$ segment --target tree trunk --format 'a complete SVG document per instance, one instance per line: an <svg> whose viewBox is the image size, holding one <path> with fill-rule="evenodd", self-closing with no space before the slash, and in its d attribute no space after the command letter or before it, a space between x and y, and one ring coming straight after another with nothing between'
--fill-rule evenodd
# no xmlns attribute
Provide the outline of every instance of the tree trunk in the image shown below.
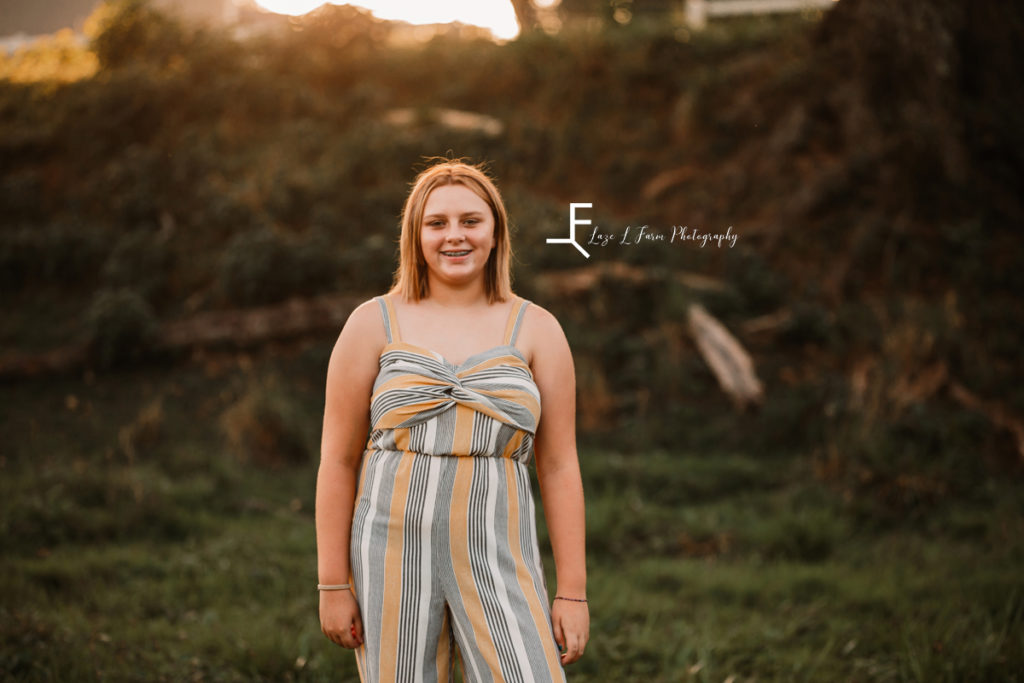
<svg viewBox="0 0 1024 683"><path fill-rule="evenodd" d="M539 25L535 8L533 4L532 0L512 0L512 2L521 34L536 29Z"/></svg>

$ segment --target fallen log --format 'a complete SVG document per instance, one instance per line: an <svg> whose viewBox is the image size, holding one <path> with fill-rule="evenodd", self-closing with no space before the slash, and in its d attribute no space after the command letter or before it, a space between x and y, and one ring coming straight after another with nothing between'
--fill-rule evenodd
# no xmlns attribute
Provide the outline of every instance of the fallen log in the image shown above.
<svg viewBox="0 0 1024 683"><path fill-rule="evenodd" d="M203 312L187 318L165 322L159 325L155 341L149 349L156 353L202 348L251 348L267 342L298 337L306 334L339 332L352 310L369 296L328 295L309 299L292 299L278 305L255 308ZM41 352L7 352L0 355L0 378L12 378L69 372L86 366L90 360L88 341L81 341Z"/></svg>
<svg viewBox="0 0 1024 683"><path fill-rule="evenodd" d="M691 304L688 310L689 328L699 351L718 381L720 386L732 400L737 409L741 411L752 405L757 406L763 401L763 387L756 375L751 357L742 346L725 327L699 304Z"/></svg>

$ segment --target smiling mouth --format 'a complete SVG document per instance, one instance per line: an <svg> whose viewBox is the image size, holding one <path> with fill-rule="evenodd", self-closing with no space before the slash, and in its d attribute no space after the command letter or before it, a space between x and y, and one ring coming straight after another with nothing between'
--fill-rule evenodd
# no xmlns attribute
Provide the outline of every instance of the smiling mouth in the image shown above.
<svg viewBox="0 0 1024 683"><path fill-rule="evenodd" d="M441 253L446 256L453 257L460 257L468 254L471 250L462 250L458 251L442 251Z"/></svg>

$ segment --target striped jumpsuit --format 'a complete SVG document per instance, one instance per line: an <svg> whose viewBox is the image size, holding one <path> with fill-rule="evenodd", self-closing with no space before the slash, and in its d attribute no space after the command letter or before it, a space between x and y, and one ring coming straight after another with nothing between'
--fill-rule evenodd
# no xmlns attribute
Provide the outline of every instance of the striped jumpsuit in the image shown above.
<svg viewBox="0 0 1024 683"><path fill-rule="evenodd" d="M466 682L508 681L521 683L566 681L551 625L546 585L539 554L528 466L532 458L534 436L540 416L540 395L530 369L515 343L528 301L515 296L502 345L476 353L457 366L433 351L402 341L390 297L377 296L387 335L371 397L369 437L360 470L351 536L351 579L364 624L364 644L355 650L361 681L452 682L455 658L460 657Z"/></svg>

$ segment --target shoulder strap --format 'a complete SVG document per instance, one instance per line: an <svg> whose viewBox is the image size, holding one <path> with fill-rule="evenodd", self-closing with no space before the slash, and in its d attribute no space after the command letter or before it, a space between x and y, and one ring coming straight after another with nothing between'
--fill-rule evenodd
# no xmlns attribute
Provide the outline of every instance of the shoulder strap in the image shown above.
<svg viewBox="0 0 1024 683"><path fill-rule="evenodd" d="M400 335L394 310L390 297L387 295L374 297L377 301L380 307L388 343L392 343L400 340Z"/></svg>
<svg viewBox="0 0 1024 683"><path fill-rule="evenodd" d="M514 346L518 335L526 308L530 301L517 296L518 301L513 304L507 325L506 324L505 341L506 345Z"/></svg>

